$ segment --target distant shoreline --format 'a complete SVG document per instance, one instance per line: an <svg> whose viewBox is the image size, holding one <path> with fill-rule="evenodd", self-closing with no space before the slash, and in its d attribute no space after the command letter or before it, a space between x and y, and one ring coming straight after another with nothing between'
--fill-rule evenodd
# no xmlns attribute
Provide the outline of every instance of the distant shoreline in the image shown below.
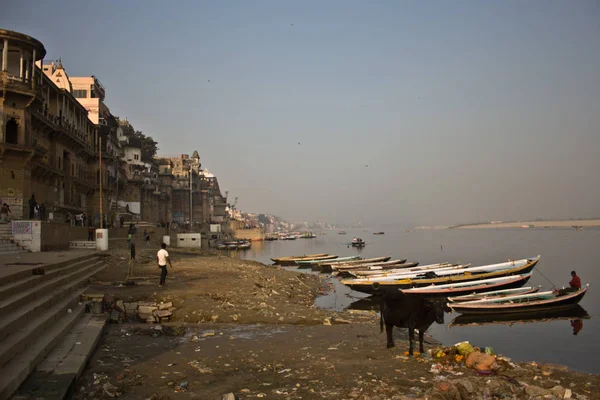
<svg viewBox="0 0 600 400"><path fill-rule="evenodd" d="M600 219L591 219L587 220L562 220L538 221L501 222L458 225L449 227L447 229L493 229L516 228L570 228L575 226L585 228L600 227Z"/></svg>

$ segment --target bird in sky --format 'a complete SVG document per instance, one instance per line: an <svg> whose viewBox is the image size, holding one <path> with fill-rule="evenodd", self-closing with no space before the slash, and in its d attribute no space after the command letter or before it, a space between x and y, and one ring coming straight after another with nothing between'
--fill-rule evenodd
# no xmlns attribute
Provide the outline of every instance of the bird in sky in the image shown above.
<svg viewBox="0 0 600 400"><path fill-rule="evenodd" d="M300 142L297 142L298 145L300 145Z"/></svg>
<svg viewBox="0 0 600 400"><path fill-rule="evenodd" d="M368 167L368 165L365 166Z"/></svg>

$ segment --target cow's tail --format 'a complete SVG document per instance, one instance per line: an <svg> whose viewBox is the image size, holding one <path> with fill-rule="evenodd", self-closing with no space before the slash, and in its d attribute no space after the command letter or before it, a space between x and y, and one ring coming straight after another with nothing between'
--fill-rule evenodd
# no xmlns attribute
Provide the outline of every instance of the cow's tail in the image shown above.
<svg viewBox="0 0 600 400"><path fill-rule="evenodd" d="M384 326L383 315L384 305L384 301L383 296L380 296L380 333L383 333Z"/></svg>

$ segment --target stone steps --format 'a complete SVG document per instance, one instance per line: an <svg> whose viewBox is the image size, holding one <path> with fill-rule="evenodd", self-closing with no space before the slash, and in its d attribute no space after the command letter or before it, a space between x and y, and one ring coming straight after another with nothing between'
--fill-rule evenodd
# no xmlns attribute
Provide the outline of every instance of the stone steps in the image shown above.
<svg viewBox="0 0 600 400"><path fill-rule="evenodd" d="M3 283L0 287L0 305L17 293L22 293L60 275L64 275L90 263L94 263L99 259L97 254L90 254L76 258L53 264L37 266L33 265L30 269L26 269L2 278ZM43 276L34 272L43 272Z"/></svg>
<svg viewBox="0 0 600 400"><path fill-rule="evenodd" d="M52 349L66 333L77 321L81 317L85 310L85 305L79 305L76 298L70 298L69 301L60 304L53 307L54 314L54 319L47 321L47 329L28 344L25 349L13 358L10 363L3 366L0 370L0 399L4 400L8 400L21 384ZM66 312L71 307L72 313ZM18 330L15 334L19 334Z"/></svg>
<svg viewBox="0 0 600 400"><path fill-rule="evenodd" d="M103 334L107 321L107 314L96 315L87 313L76 323L41 363L37 366L36 370L21 386L12 399L17 400L44 399L68 399L74 392L76 381L81 375Z"/></svg>
<svg viewBox="0 0 600 400"><path fill-rule="evenodd" d="M79 283L79 278L88 276L90 272L94 272L104 266L103 261L95 261L88 265L83 265L79 268L71 267L65 269L66 271L59 270L52 273L57 276L45 279L43 283L39 283L32 288L16 291L15 285L6 289L14 293L12 296L0 301L0 315L4 315L0 324L0 340L5 337L4 327L9 324L14 329L16 321L11 318L20 316L16 313L25 309L34 313L36 310L26 308L47 306L50 301L54 300L56 296L71 288L71 282ZM27 279L25 283L31 283ZM0 358L0 365L2 364Z"/></svg>
<svg viewBox="0 0 600 400"><path fill-rule="evenodd" d="M0 400L8 399L19 387L58 343L62 341L69 330L78 324L85 311L85 305L80 302L80 296L86 289L90 277L106 267L99 254L92 253L57 263L23 269L3 277L3 283L0 287L0 365ZM75 353L72 359L81 360L81 354ZM33 276L33 272L44 274ZM73 365L74 361L70 361L68 365Z"/></svg>
<svg viewBox="0 0 600 400"><path fill-rule="evenodd" d="M12 233L10 224L0 224L0 255L14 254L24 252L28 251L15 242Z"/></svg>

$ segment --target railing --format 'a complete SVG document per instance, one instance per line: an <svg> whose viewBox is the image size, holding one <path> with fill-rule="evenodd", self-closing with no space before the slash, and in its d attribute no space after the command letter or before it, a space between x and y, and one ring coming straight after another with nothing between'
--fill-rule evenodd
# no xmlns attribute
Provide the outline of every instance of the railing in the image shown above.
<svg viewBox="0 0 600 400"><path fill-rule="evenodd" d="M0 77L0 81L3 81L7 89L20 90L29 91L33 91L32 82L30 79L25 79L15 75L7 73L0 73Z"/></svg>

